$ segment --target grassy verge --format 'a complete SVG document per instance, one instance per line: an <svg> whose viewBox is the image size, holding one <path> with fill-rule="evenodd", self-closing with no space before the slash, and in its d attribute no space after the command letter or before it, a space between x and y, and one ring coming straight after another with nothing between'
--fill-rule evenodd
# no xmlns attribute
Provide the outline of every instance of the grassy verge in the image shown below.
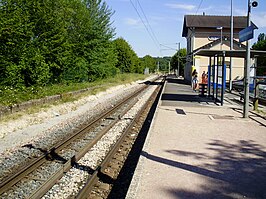
<svg viewBox="0 0 266 199"><path fill-rule="evenodd" d="M16 89L9 87L4 88L0 89L0 106L9 106L27 101L33 99L39 99L48 96L56 95L79 90L87 88L91 88L95 87L95 89L90 90L91 94L96 94L96 93L107 89L110 87L118 85L123 84L129 83L138 80L144 79L148 77L141 74L119 74L114 77L96 81L94 82L77 83L57 84L44 87L32 87L26 88ZM75 97L68 97L64 100L68 101L71 100L75 100Z"/></svg>

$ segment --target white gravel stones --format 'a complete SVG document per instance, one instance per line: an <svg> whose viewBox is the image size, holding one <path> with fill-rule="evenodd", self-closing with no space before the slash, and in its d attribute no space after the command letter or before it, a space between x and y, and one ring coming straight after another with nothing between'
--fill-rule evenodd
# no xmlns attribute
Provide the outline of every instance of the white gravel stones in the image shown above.
<svg viewBox="0 0 266 199"><path fill-rule="evenodd" d="M138 103L116 124L107 134L103 136L91 150L87 153L86 153L84 157L78 161L78 165L82 165L83 167L92 169L96 169L98 163L102 161L107 154L110 148L116 141L120 137L122 132L129 124L131 119L133 118L148 99L156 87L151 88L140 98ZM87 171L83 169L76 168L72 168L64 177L62 177L58 184L57 184L43 197L44 199L63 198L67 198L76 194L82 187L86 182L89 175Z"/></svg>
<svg viewBox="0 0 266 199"><path fill-rule="evenodd" d="M66 136L66 132L73 132L78 126L94 116L107 109L119 100L130 93L142 86L136 83L114 87L106 91L93 96L88 96L76 101L54 106L39 113L24 116L21 118L13 121L1 123L0 134L0 157L0 163L6 160L12 154L17 153L17 149L22 145L31 144L38 148L47 148L58 139L62 136ZM61 116L55 117L52 113L55 112L60 112ZM31 122L35 119L42 123L39 124L35 124ZM74 106L76 111L72 111ZM0 169L1 171L2 165Z"/></svg>
<svg viewBox="0 0 266 199"><path fill-rule="evenodd" d="M66 133L71 133L81 124L103 111L108 109L119 100L120 100L126 95L138 89L141 85L136 82L136 83L114 87L98 94L97 95L85 97L79 100L55 106L53 106L38 113L23 116L22 118L9 122L1 123L0 134L0 179L10 172L10 168L19 163L22 164L26 164L29 157L37 157L41 154L43 150L49 149L49 147L59 139L61 139L66 136ZM103 137L101 142L97 146L97 152L91 152L94 158L99 154L103 154L96 158L98 159L85 158L79 162L83 169L93 168L97 165L98 161L101 161L108 148L112 145L119 136L119 132L124 128L124 124L119 124L112 130L110 132L115 131L107 137ZM79 179L80 181L80 176L85 176L83 180L88 174L81 169L73 168L71 170L79 172L74 175L76 180L72 183L68 182L67 185L75 190L80 186ZM49 197L53 198L54 193L62 191L55 190ZM45 171L39 176L45 178ZM74 155L72 150L69 155L70 156ZM62 193L65 197L69 193ZM20 148L24 145L27 145L27 147ZM65 187L60 189L71 189ZM129 119L129 115L124 117ZM75 186L75 181L79 186ZM120 121L124 122L127 120L122 120ZM54 197L58 199L62 197ZM60 187L57 185L53 187Z"/></svg>
<svg viewBox="0 0 266 199"><path fill-rule="evenodd" d="M2 145L3 142L10 142L13 146L16 143L12 142L12 138L16 137L20 138L15 140L20 142L16 144L20 144L24 141L29 141L29 136L35 136L39 135L41 131L50 130L54 130L48 128L60 128L55 126L56 124L60 125L60 122L64 121L68 118L72 119L71 118L75 115L79 115L88 114L87 111L91 110L91 115L92 115L102 110L109 104L111 104L122 97L136 89L141 86L137 83L132 83L132 84L116 86L111 88L104 92L101 92L96 95L92 95L85 97L73 102L68 102L63 104L51 106L50 108L43 108L40 112L28 115L25 115L18 119L12 121L6 122L1 122L0 135L0 153L7 148L9 148L7 143Z"/></svg>

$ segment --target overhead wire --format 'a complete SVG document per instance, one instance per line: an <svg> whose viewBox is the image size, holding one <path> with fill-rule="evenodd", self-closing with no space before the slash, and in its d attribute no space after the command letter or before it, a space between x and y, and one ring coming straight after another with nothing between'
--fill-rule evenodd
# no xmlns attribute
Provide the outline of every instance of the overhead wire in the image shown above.
<svg viewBox="0 0 266 199"><path fill-rule="evenodd" d="M156 46L160 48L160 44L157 39L150 25L149 26L151 30L151 32L144 21L137 8L132 1L133 0L130 0L131 4L139 17L146 30ZM148 20L138 0L137 2L138 4L141 9L143 15L144 15L147 22L147 24L149 24Z"/></svg>
<svg viewBox="0 0 266 199"><path fill-rule="evenodd" d="M196 12L191 21L191 25L194 21L195 17L196 17L199 10L203 2L203 0L201 0L201 1L196 11ZM189 36L187 37L190 37L192 33L192 31Z"/></svg>
<svg viewBox="0 0 266 199"><path fill-rule="evenodd" d="M203 0L201 0L201 1L197 9L195 14L192 19L191 24L194 22L195 17L196 17L199 10L203 2ZM193 33L193 31L191 31L189 35L186 37L190 37ZM193 64L194 66L194 62L193 60Z"/></svg>
<svg viewBox="0 0 266 199"><path fill-rule="evenodd" d="M191 23L193 23L196 16L203 2L203 0L201 0L199 5L198 6L198 7L195 14L192 19ZM192 33L192 31L189 36L187 37L190 37ZM165 47L167 46L160 44ZM168 47L166 47L170 49L172 48Z"/></svg>
<svg viewBox="0 0 266 199"><path fill-rule="evenodd" d="M149 22L148 18L147 18L145 13L139 1L140 0L135 0L137 1L140 8L144 17L145 17L147 23L149 28L150 28L151 32L157 43L158 44L160 45L160 43L157 38Z"/></svg>
<svg viewBox="0 0 266 199"><path fill-rule="evenodd" d="M194 20L203 2L203 0L201 0L200 4L199 5L193 18L192 17L192 22L191 22L192 24Z"/></svg>

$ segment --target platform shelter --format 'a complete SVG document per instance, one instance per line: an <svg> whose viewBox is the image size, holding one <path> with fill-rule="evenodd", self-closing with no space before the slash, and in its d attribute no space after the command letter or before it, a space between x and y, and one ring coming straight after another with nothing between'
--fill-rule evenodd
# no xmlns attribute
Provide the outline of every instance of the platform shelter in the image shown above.
<svg viewBox="0 0 266 199"><path fill-rule="evenodd" d="M215 102L219 103L223 106L224 95L226 84L226 71L225 58L227 57L242 58L246 59L246 50L218 50L200 49L199 51L195 52L195 55L209 57L208 74L208 96L213 98ZM250 58L265 57L266 57L266 51L261 51L251 50L250 54ZM257 65L256 60L255 58L255 66Z"/></svg>

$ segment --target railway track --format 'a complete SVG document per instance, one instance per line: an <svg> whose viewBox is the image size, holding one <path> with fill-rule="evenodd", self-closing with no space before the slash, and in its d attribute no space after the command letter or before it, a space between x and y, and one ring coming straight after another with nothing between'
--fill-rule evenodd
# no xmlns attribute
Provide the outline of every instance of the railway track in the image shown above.
<svg viewBox="0 0 266 199"><path fill-rule="evenodd" d="M124 131L123 133L112 149L109 152L105 158L93 173L87 181L85 186L79 192L76 198L80 199L91 198L107 198L112 189L112 187L120 172L139 134L143 124L152 106L155 101L157 96L160 91L161 87L158 87L150 97L146 103L141 109Z"/></svg>
<svg viewBox="0 0 266 199"><path fill-rule="evenodd" d="M66 138L49 149L36 148L32 145L24 146L31 149L38 150L43 154L38 157L32 157L32 160L25 166L19 169L14 173L3 179L0 185L0 198L50 198L54 197L53 187L72 170L85 171L84 179L90 179L88 183L79 181L79 187L71 194L66 197L73 197L84 198L84 193L88 193L93 188L79 188L91 183L94 175L98 179L99 173L103 174L103 171L107 170L110 158L113 157L113 153L116 153L122 141L127 134L123 133L125 129L130 129L135 120L133 116L127 116L127 114L139 100L149 85L146 85L116 105L110 110L100 115L81 130ZM97 146L103 138L109 141L106 147L104 155L98 155L93 153L93 148L97 148ZM92 161L88 165L79 161L83 159L85 155L90 156L98 156L97 160ZM119 133L108 135L107 134L112 128L116 128ZM128 138L134 138L131 133ZM108 159L104 156L107 154ZM111 178L115 176L108 176Z"/></svg>

